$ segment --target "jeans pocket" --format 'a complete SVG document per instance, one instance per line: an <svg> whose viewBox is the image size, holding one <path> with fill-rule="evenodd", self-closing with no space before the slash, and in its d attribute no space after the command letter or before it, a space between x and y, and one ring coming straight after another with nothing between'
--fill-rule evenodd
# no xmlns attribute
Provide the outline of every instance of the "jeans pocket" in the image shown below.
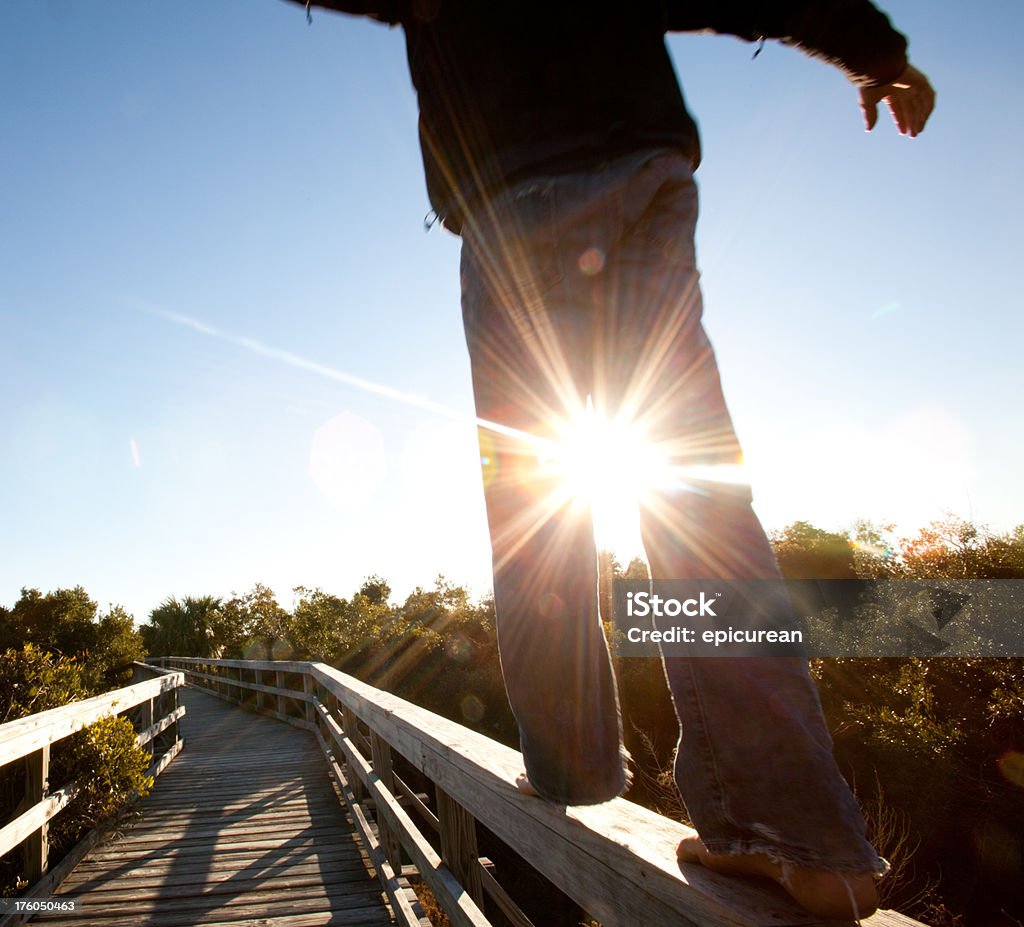
<svg viewBox="0 0 1024 927"><path fill-rule="evenodd" d="M511 290L526 308L562 281L565 273L560 236L556 226L556 181L546 180L523 183L509 192L506 200L508 220L497 232L503 239L504 262L508 273Z"/></svg>

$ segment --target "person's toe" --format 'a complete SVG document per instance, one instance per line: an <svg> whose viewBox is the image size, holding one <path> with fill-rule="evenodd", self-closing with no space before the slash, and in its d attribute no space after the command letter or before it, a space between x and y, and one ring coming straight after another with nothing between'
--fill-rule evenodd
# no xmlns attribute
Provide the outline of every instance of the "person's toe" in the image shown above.
<svg viewBox="0 0 1024 927"><path fill-rule="evenodd" d="M523 794L536 797L539 793L533 787L525 773L521 773L516 777L515 784L517 790Z"/></svg>

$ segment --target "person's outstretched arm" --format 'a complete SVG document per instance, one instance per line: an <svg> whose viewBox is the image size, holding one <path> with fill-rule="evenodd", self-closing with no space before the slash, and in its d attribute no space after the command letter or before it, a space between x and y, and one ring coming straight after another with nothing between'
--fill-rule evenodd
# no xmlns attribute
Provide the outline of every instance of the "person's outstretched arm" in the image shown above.
<svg viewBox="0 0 1024 927"><path fill-rule="evenodd" d="M859 89L861 106L868 131L877 123L877 104L883 100L888 104L900 133L914 137L922 131L934 107L935 93L925 75L910 64L906 55L906 38L890 24L888 17L868 0L679 0L666 2L667 28L671 31L711 30L753 41L775 38L839 67Z"/></svg>
<svg viewBox="0 0 1024 927"><path fill-rule="evenodd" d="M864 87L860 88L860 104L864 115L866 130L871 132L877 121L877 104L884 100L889 107L899 132L914 138L922 132L935 104L936 95L927 78L923 73L908 63L905 69L897 79L882 86Z"/></svg>

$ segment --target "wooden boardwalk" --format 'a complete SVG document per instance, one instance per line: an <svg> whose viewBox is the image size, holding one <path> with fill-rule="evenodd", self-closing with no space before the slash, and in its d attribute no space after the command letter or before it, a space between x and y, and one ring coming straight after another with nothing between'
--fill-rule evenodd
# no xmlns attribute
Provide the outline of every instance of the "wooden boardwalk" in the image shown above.
<svg viewBox="0 0 1024 927"><path fill-rule="evenodd" d="M35 922L72 927L213 927L319 927L323 925L386 925L394 923L380 887L333 788L322 754L311 734L233 706L190 687L182 693L188 711L183 724L186 747L138 807L143 815L116 839L94 849L63 884L58 894L78 898L82 912L74 916L37 916Z"/></svg>

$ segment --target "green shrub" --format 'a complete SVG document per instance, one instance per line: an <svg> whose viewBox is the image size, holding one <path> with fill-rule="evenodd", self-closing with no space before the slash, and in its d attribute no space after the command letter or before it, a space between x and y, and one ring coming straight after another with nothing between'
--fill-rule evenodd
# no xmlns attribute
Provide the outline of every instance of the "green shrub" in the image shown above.
<svg viewBox="0 0 1024 927"><path fill-rule="evenodd" d="M151 758L138 744L132 724L125 718L107 717L52 745L49 780L53 791L74 782L80 787L76 797L50 823L50 866L54 865L89 829L113 813L134 791L144 795L153 783L145 774ZM0 722L8 722L94 695L84 684L81 670L74 658L56 657L28 643L20 650L10 649L0 654ZM21 759L0 768L0 826L25 809L19 807L25 791L25 766ZM22 850L17 848L0 858L0 895L8 897L24 887Z"/></svg>
<svg viewBox="0 0 1024 927"><path fill-rule="evenodd" d="M136 732L127 718L110 716L98 721L61 742L51 763L51 782L64 784L73 781L77 783L79 791L65 810L51 822L50 839L55 849L70 849L83 832L109 817L135 793L146 795L154 780L145 774L150 762L149 754L137 745Z"/></svg>

